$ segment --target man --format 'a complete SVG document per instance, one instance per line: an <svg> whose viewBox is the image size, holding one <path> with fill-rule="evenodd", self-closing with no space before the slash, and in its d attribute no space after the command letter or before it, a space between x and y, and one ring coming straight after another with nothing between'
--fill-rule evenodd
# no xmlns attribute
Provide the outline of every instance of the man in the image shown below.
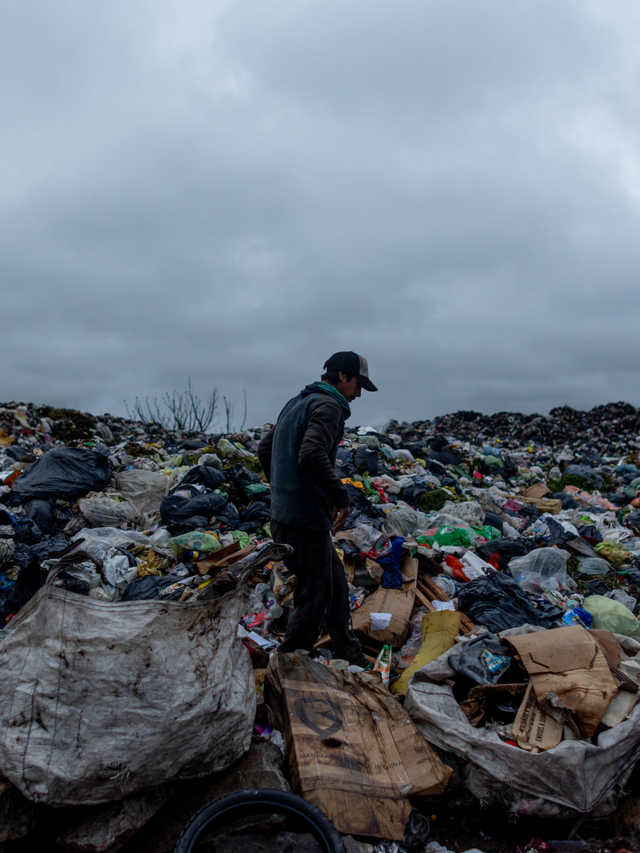
<svg viewBox="0 0 640 853"><path fill-rule="evenodd" d="M271 532L276 542L293 546L294 553L287 563L289 570L297 576L293 607L281 651L311 650L325 627L331 636L335 656L364 667L366 660L352 628L345 571L333 545L331 533L337 533L345 524L349 511L349 492L334 471L338 446L343 436L345 419L351 415L349 403L361 395L361 390L378 391L369 378L367 360L353 352L334 353L325 364L321 381L308 385L284 407L275 425L260 442L258 456L271 486Z"/></svg>

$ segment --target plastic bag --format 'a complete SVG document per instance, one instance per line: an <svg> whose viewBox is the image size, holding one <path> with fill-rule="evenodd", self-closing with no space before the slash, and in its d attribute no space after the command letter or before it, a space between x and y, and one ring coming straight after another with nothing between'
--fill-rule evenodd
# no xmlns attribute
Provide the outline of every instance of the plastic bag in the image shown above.
<svg viewBox="0 0 640 853"><path fill-rule="evenodd" d="M85 528L72 537L72 542L76 544L77 549L81 549L92 556L103 559L107 551L113 547L125 547L129 545L141 545L147 548L154 547L157 552L162 550L160 542L166 535L166 531L162 529L152 536L148 536L139 532L130 530L123 530L116 528Z"/></svg>
<svg viewBox="0 0 640 853"><path fill-rule="evenodd" d="M633 613L634 609L637 604L637 599L626 593L621 589L615 589L604 596L622 604Z"/></svg>
<svg viewBox="0 0 640 853"><path fill-rule="evenodd" d="M375 560L381 556L391 553L391 544L387 536L379 531L371 525L365 524L361 524L353 529L351 536L352 541L355 547L362 553Z"/></svg>
<svg viewBox="0 0 640 853"><path fill-rule="evenodd" d="M511 663L511 656L508 652L508 647L502 645L498 636L485 631L482 635L463 645L459 654L449 656L448 661L450 665L456 672L469 678L479 684L495 684L506 671Z"/></svg>
<svg viewBox="0 0 640 853"><path fill-rule="evenodd" d="M473 501L461 502L447 501L442 508L441 512L457 517L462 519L472 526L480 527L483 526L485 512L477 501Z"/></svg>
<svg viewBox="0 0 640 853"><path fill-rule="evenodd" d="M607 560L616 567L620 567L625 564L631 562L633 558L632 554L619 542L607 541L596 544L595 548L596 552Z"/></svg>
<svg viewBox="0 0 640 853"><path fill-rule="evenodd" d="M582 608L593 615L593 628L606 630L636 639L640 637L640 623L633 615L625 605L617 601L598 595L586 597Z"/></svg>
<svg viewBox="0 0 640 853"><path fill-rule="evenodd" d="M570 555L566 551L554 548L540 548L522 557L514 558L509 562L509 569L512 575L525 591L531 593L538 593L546 589L556 591L563 589L576 590L576 583L567 575L566 564Z"/></svg>
<svg viewBox="0 0 640 853"><path fill-rule="evenodd" d="M426 529L426 518L424 514L407 506L393 506L386 515L382 529L387 536L400 536L404 538L412 538L418 529Z"/></svg>
<svg viewBox="0 0 640 853"><path fill-rule="evenodd" d="M463 568L463 572L468 579L472 580L483 577L495 569L483 560L476 554L472 552L467 552L462 556L461 561Z"/></svg>
<svg viewBox="0 0 640 853"><path fill-rule="evenodd" d="M456 585L453 580L443 573L432 580L447 596L449 600L453 599L456 594Z"/></svg>
<svg viewBox="0 0 640 853"><path fill-rule="evenodd" d="M597 557L578 557L578 574L587 575L607 575L611 568L610 564L604 559Z"/></svg>
<svg viewBox="0 0 640 853"><path fill-rule="evenodd" d="M103 586L112 601L118 600L121 596L128 584L136 577L137 567L135 563L131 567L129 558L126 554L122 554L117 548L112 548L106 553L103 564L103 577L105 582Z"/></svg>
<svg viewBox="0 0 640 853"><path fill-rule="evenodd" d="M109 452L105 445L99 445L96 451L86 449L66 447L54 448L42 456L18 477L11 493L13 502L23 502L33 499L43 499L54 497L69 501L74 501L91 491L100 491L107 486L111 478L111 469L108 459Z"/></svg>
<svg viewBox="0 0 640 853"><path fill-rule="evenodd" d="M526 624L550 627L563 614L559 608L551 607L539 609L515 581L502 573L494 572L488 576L474 580L460 588L458 592L458 607L476 623L484 626L495 633Z"/></svg>
<svg viewBox="0 0 640 853"><path fill-rule="evenodd" d="M212 533L191 532L173 538L168 540L168 545L174 553L179 554L182 550L196 551L206 553L211 553L221 549L221 544L218 538Z"/></svg>
<svg viewBox="0 0 640 853"><path fill-rule="evenodd" d="M218 489L225 481L225 475L216 467L205 465L197 465L189 469L189 470L180 481L178 485L173 488L174 491L188 485L193 484L201 485L212 491Z"/></svg>
<svg viewBox="0 0 640 853"><path fill-rule="evenodd" d="M177 493L163 499L160 506L160 513L162 518L166 523L181 522L196 516L203 516L209 518L214 515L223 514L228 502L226 497L221 494L200 494L189 498Z"/></svg>
<svg viewBox="0 0 640 853"><path fill-rule="evenodd" d="M122 496L141 512L147 516L147 523L160 521L159 510L162 499L166 494L171 480L162 473L150 471L132 469L119 473L115 476L117 487Z"/></svg>
<svg viewBox="0 0 640 853"><path fill-rule="evenodd" d="M119 502L109 497L95 497L78 500L78 509L90 526L101 527L118 527L124 524L135 524L140 514L132 504L127 501Z"/></svg>

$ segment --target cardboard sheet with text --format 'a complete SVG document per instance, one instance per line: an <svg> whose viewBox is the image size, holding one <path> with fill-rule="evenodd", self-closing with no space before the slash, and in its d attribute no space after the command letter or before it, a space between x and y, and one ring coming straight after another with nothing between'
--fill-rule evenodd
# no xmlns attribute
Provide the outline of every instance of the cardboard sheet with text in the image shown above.
<svg viewBox="0 0 640 853"><path fill-rule="evenodd" d="M408 796L442 794L451 774L417 730L408 715L382 684L377 674L339 672L312 661L300 653L273 656L267 672L265 695L271 726L281 730L285 736L294 790L321 808L341 833L401 840L411 809Z"/></svg>

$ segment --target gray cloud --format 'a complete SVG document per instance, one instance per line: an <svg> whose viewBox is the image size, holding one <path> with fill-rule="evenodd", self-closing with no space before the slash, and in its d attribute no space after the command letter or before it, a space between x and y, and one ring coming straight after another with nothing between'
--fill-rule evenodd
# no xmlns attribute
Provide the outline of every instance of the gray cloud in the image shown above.
<svg viewBox="0 0 640 853"><path fill-rule="evenodd" d="M0 397L124 413L123 401L185 386L189 376L202 394L214 383L242 409L242 388L247 390L250 424L273 419L286 399L315 377L331 351L354 348L366 355L380 392L354 403L354 421L380 424L390 417L417 419L459 409L545 411L560 404L588 407L617 398L639 405L638 372L640 125L636 96L640 75L636 44L640 12L618 0L457 3L409 0L403 4L299 0L123 2L104 5L64 0L53 6L28 0L18 5L0 2L0 151L3 173L0 201L0 244L4 357Z"/></svg>

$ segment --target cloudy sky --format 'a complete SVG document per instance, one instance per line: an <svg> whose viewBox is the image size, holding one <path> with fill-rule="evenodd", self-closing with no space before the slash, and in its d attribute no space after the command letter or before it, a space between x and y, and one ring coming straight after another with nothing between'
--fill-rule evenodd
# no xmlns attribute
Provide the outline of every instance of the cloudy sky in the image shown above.
<svg viewBox="0 0 640 853"><path fill-rule="evenodd" d="M124 414L124 402L192 384L204 395L212 384L236 402L237 422L246 388L249 425L274 419L283 402L319 375L327 355L344 348L364 353L379 391L355 403L353 422L381 424L391 417L413 420L462 409L544 412L565 403L582 408L621 398L640 406L640 8L634 0L348 0L19 0L0 0L0 303L2 354L0 400L23 400Z"/></svg>

